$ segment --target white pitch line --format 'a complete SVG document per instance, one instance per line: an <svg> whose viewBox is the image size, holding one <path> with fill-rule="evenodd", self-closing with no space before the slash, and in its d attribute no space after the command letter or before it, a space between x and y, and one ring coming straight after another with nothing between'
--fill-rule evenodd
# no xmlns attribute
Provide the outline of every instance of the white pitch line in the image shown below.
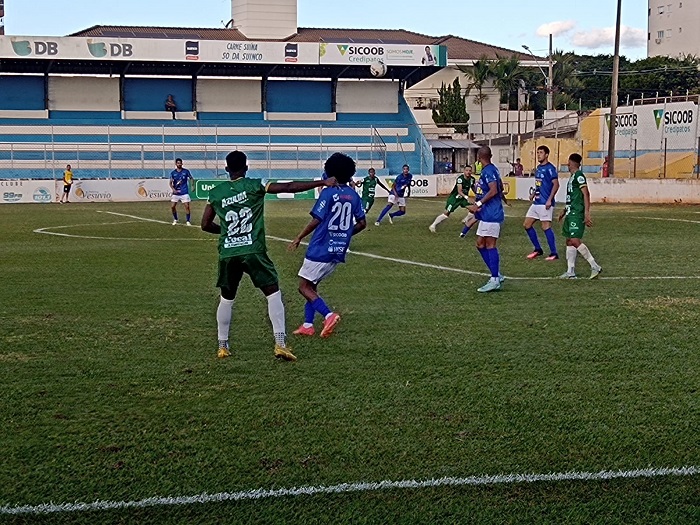
<svg viewBox="0 0 700 525"><path fill-rule="evenodd" d="M683 222L687 223L700 224L700 221L686 219L666 218L654 217L634 216L630 218L649 220L663 221L676 222Z"/></svg>
<svg viewBox="0 0 700 525"><path fill-rule="evenodd" d="M616 479L632 479L674 476L694 476L700 473L700 467L688 466L679 468L652 468L621 471L580 472L576 471L560 473L540 474L517 474L474 476L459 478L447 477L424 480L412 480L348 483L326 486L322 485L275 489L260 489L234 492L206 493L190 496L168 497L154 497L131 501L112 501L100 500L90 503L77 502L60 504L46 503L38 505L6 506L0 507L0 515L32 515L80 512L102 510L112 510L209 503L217 503L227 501L242 501L327 494L355 493L397 489L416 489L442 487L480 486L504 484L574 481L602 481Z"/></svg>
<svg viewBox="0 0 700 525"><path fill-rule="evenodd" d="M348 253L374 259L427 268L483 277L488 277L489 273L479 272L410 260L383 256L366 252L361 252L348 250ZM700 279L700 276L613 276L609 277L599 277L600 280L674 280ZM207 240L209 239L150 239L128 238L114 238L100 237L78 236L34 230L37 233L42 233L70 237L112 240L139 240L172 241ZM125 217L148 222L152 222L169 225L169 222L120 213L112 212L98 211L98 213L105 213L113 215ZM507 280L534 281L546 281L557 280L559 277L521 277L505 276ZM268 235L265 238L276 241L289 243L293 240L274 236ZM308 242L302 242L303 245L308 245Z"/></svg>

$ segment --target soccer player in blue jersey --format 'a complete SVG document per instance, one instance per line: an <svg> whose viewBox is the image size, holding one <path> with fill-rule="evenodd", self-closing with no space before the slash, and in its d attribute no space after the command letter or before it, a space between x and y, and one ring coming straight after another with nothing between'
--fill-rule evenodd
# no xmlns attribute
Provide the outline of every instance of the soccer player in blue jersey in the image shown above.
<svg viewBox="0 0 700 525"><path fill-rule="evenodd" d="M478 288L478 292L488 292L500 290L503 278L500 272L500 258L497 246L497 241L499 237L502 223L505 217L502 199L502 187L499 170L491 163L492 153L488 146L482 146L478 152L478 158L483 167L478 181L476 185L476 203L468 208L479 222L476 246L491 274L490 280L483 286Z"/></svg>
<svg viewBox="0 0 700 525"><path fill-rule="evenodd" d="M317 292L317 287L321 280L331 275L337 265L345 262L345 256L352 237L366 228L366 221L361 199L357 192L349 186L356 169L355 162L349 157L341 153L335 153L326 161L325 170L329 177L335 177L339 186L324 188L310 213L312 219L288 247L290 251L295 250L304 238L313 232L303 264L298 274L300 278L299 291L306 300L304 322L293 334L300 335L313 336L315 332L313 324L316 311L324 317L324 325L320 337L330 337L341 316L331 310Z"/></svg>
<svg viewBox="0 0 700 525"><path fill-rule="evenodd" d="M410 186L412 179L409 165L404 165L402 169L402 173L397 176L389 194L387 206L381 212L375 224L378 227L384 217L396 203L399 207L399 211L389 214L389 222L393 225L393 218L405 215L406 203L406 197L410 196Z"/></svg>
<svg viewBox="0 0 700 525"><path fill-rule="evenodd" d="M558 260L558 255L554 233L551 228L555 204L555 196L560 187L556 167L548 160L550 149L543 145L537 148L538 165L536 170L534 191L531 196L532 203L527 213L523 225L534 247L534 251L527 256L528 259L534 259L544 254L536 232L533 227L534 223L539 220L546 237L551 254L545 259L548 261Z"/></svg>
<svg viewBox="0 0 700 525"><path fill-rule="evenodd" d="M170 186L172 191L171 202L171 207L173 218L173 225L177 225L178 221L177 206L178 201L184 204L186 214L186 225L191 226L190 220L191 216L190 209L189 181L195 182L189 170L183 168L183 159L177 158L175 162L177 168L170 173Z"/></svg>

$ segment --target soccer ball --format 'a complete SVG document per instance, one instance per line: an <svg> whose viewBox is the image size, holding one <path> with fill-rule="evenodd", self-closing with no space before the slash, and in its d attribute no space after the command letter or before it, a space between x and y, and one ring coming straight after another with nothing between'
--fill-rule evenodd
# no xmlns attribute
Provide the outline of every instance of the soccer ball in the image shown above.
<svg viewBox="0 0 700 525"><path fill-rule="evenodd" d="M385 76L387 72L387 67L382 60L377 60L379 61L373 62L370 66L370 71L373 76L379 78Z"/></svg>

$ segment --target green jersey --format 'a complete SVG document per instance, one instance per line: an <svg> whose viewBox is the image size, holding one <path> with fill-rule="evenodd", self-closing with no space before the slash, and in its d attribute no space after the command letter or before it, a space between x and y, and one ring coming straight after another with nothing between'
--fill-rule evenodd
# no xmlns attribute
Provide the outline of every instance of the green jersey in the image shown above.
<svg viewBox="0 0 700 525"><path fill-rule="evenodd" d="M221 231L219 242L219 259L223 260L236 256L266 253L266 247L264 217L264 201L266 189L259 180L242 177L237 179L219 184L210 191L208 201L214 210L219 220Z"/></svg>
<svg viewBox="0 0 700 525"><path fill-rule="evenodd" d="M469 192L473 188L475 181L475 177L471 176L460 175L456 180L456 182L449 197L456 197L459 193L459 189L461 186L462 192L467 197Z"/></svg>
<svg viewBox="0 0 700 525"><path fill-rule="evenodd" d="M363 179L362 186L362 199L373 199L375 196L378 179L374 177L375 178L368 176Z"/></svg>
<svg viewBox="0 0 700 525"><path fill-rule="evenodd" d="M585 176L581 170L580 170L570 176L567 186L566 207L566 214L570 216L584 217L585 213L585 203L582 188L587 186L587 181Z"/></svg>

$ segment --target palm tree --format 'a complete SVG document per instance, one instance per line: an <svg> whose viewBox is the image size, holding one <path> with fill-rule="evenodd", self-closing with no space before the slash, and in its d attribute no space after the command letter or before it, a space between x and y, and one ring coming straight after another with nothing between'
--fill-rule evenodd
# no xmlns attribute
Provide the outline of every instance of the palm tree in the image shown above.
<svg viewBox="0 0 700 525"><path fill-rule="evenodd" d="M506 131L508 134L509 126L510 96L513 92L518 90L524 77L524 71L515 55L508 57L498 57L493 65L494 85L499 92L502 100L505 98L507 105L507 114ZM500 132L500 107L499 109L499 134Z"/></svg>
<svg viewBox="0 0 700 525"><path fill-rule="evenodd" d="M586 87L576 75L575 55L570 52L564 52L556 49L552 56L554 62L553 73L553 86L555 86L555 91L553 99L554 109L558 109L567 104L572 105L575 96Z"/></svg>
<svg viewBox="0 0 700 525"><path fill-rule="evenodd" d="M483 103L488 99L488 95L483 93L483 89L487 82L493 78L492 61L487 56L482 56L479 60L475 61L472 66L457 66L458 70L464 74L468 80L466 89L467 93L472 89L476 89L477 93L473 99L475 104L479 104L480 109L482 134L484 133L484 120Z"/></svg>

